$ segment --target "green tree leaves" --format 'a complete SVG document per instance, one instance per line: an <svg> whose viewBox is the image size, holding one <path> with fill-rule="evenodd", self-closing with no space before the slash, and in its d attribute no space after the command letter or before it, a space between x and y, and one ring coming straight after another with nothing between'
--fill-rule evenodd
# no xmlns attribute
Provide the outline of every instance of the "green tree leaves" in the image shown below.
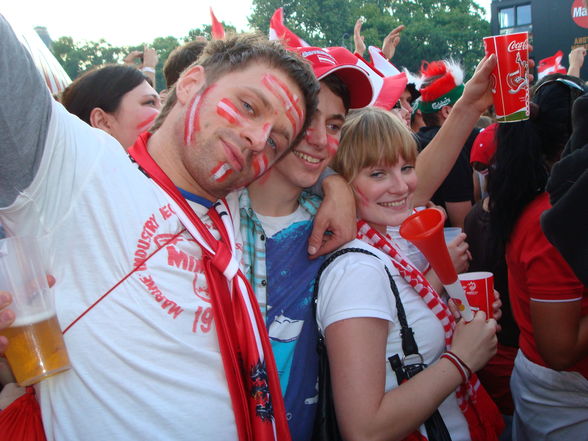
<svg viewBox="0 0 588 441"><path fill-rule="evenodd" d="M482 37L490 34L490 25L483 17L483 9L472 0L370 0L253 0L253 11L249 19L250 26L267 33L270 19L276 8L283 7L285 25L309 43L318 46L344 46L353 51L353 27L358 17L365 18L362 31L366 44L381 47L383 38L398 25L403 24L407 27L402 34L402 39L393 61L398 66L403 66L412 71L418 71L423 60L431 61L452 56L463 64L467 73L472 73L477 63L483 56Z"/></svg>

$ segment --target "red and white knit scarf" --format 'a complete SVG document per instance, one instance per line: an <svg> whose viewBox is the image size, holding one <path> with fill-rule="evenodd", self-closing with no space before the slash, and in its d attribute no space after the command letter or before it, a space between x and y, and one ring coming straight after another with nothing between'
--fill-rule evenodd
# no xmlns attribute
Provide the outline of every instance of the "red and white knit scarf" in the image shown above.
<svg viewBox="0 0 588 441"><path fill-rule="evenodd" d="M202 252L223 363L227 380L240 441L251 441L290 440L290 436L277 371L266 328L250 284L240 269L234 256L235 244L232 221L225 201L219 201L207 213L222 238L218 241L205 226L173 183L148 153L146 144L151 134L143 133L129 150L130 154L148 176L160 186L172 198L175 211L182 223L202 248Z"/></svg>
<svg viewBox="0 0 588 441"><path fill-rule="evenodd" d="M446 348L450 348L455 322L454 317L447 306L421 272L410 264L402 255L397 248L392 239L384 236L374 229L365 220L359 220L357 225L358 231L357 238L380 250L390 256L392 263L406 281L419 295L440 321L445 332L445 338ZM473 374L468 383L459 387L456 391L456 395L459 406L467 420L472 441L496 441L503 427L502 419L498 409L479 382L477 376Z"/></svg>

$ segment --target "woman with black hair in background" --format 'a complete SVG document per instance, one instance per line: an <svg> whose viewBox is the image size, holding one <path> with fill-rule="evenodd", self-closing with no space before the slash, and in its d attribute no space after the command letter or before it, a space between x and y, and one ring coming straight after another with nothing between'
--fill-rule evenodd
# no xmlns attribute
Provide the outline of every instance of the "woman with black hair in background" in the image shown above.
<svg viewBox="0 0 588 441"><path fill-rule="evenodd" d="M150 84L146 76L136 68L126 65L107 65L90 70L79 77L64 90L60 101L69 112L77 116L91 126L101 129L117 139L125 150L133 145L140 133L147 131L152 125L161 107L159 96Z"/></svg>
<svg viewBox="0 0 588 441"><path fill-rule="evenodd" d="M490 171L488 189L490 200L491 231L494 239L506 245L506 255L510 300L515 319L520 329L519 347L511 380L511 389L515 406L512 437L516 441L550 441L584 439L588 430L588 292L559 253L546 238L540 227L540 215L551 206L545 189L552 165L558 160L571 132L571 108L575 99L583 93L583 85L577 78L555 73L544 78L535 86L531 107L531 118L526 121L500 125L497 135L498 146L494 166Z"/></svg>

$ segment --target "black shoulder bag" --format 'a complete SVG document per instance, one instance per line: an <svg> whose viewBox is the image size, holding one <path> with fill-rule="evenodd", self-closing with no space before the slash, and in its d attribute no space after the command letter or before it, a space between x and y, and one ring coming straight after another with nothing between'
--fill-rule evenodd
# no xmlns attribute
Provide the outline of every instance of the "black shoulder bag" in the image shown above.
<svg viewBox="0 0 588 441"><path fill-rule="evenodd" d="M342 439L338 428L331 384L328 356L323 336L320 332L317 347L319 358L318 385L318 407L314 424L312 441L341 441ZM406 316L397 287L387 267L384 265L396 303L397 313L401 328L402 347L405 356L402 360L398 354L389 357L390 366L395 373L399 384L411 378L426 367L418 350L418 346L414 338L414 333L407 323ZM425 422L428 441L451 441L450 435L438 410L436 410ZM361 248L347 248L333 253L321 266L315 280L313 298L313 304L315 319L318 291L320 278L323 272L337 257L350 252L357 252L377 257L374 253Z"/></svg>

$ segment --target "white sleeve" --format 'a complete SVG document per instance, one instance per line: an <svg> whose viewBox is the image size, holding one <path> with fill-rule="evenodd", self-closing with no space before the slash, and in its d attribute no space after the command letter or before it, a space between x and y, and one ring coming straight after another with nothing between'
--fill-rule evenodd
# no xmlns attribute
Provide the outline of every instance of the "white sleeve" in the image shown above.
<svg viewBox="0 0 588 441"><path fill-rule="evenodd" d="M331 324L344 319L362 317L378 318L390 321L395 321L396 311L394 296L391 290L389 279L384 268L384 263L374 257L356 253L351 253L347 255L339 257L323 272L320 280L317 307L317 321L319 328L322 332Z"/></svg>

